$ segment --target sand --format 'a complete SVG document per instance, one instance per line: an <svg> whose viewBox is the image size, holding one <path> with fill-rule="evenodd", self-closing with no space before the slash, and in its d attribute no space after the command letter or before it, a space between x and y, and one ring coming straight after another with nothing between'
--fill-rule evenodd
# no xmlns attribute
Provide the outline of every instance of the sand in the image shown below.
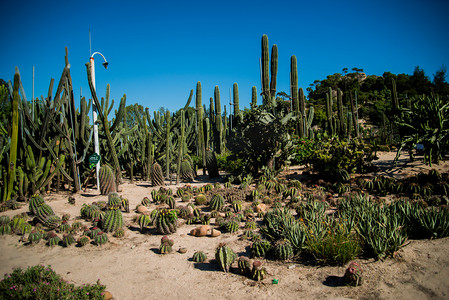
<svg viewBox="0 0 449 300"><path fill-rule="evenodd" d="M449 299L449 267L449 239L425 240L410 240L394 257L381 261L358 259L364 271L365 282L359 287L347 287L342 282L345 266L316 266L300 260L282 262L263 260L268 273L264 280L257 282L232 272L228 273L222 272L214 261L214 250L220 242L225 242L239 255L248 255L250 242L239 239L243 231L233 234L225 233L218 237L192 237L189 232L198 225L182 225L170 238L174 240L174 252L166 255L159 254L160 235L149 233L142 234L132 219L138 213L123 213L127 232L122 239L110 237L110 242L103 246L87 245L83 247L72 246L67 248L58 246L50 248L42 243L29 246L19 241L20 236L0 236L0 272L7 273L18 267L25 268L36 264L49 265L67 280L78 285L95 282L99 278L116 299L255 299L345 299ZM76 202L74 206L67 202L69 194L50 194L45 197L46 202L52 207L57 215L71 214L71 224L79 214L82 204L107 199L95 190L87 190L74 195ZM422 160L409 164L404 156L398 167L391 165L393 153L379 153L380 160L376 161L385 173L401 176L418 172L430 167L422 165ZM153 189L149 182L140 181L134 184L124 183L120 195L129 199L132 210ZM197 264L191 261L194 251L204 251L209 259L205 262ZM27 205L18 210L1 213L9 216L28 211ZM444 162L433 167L443 171L449 170L449 162ZM187 252L183 254L176 252L180 248L186 248ZM201 176L198 185L206 184ZM278 283L273 285L273 279L277 279Z"/></svg>

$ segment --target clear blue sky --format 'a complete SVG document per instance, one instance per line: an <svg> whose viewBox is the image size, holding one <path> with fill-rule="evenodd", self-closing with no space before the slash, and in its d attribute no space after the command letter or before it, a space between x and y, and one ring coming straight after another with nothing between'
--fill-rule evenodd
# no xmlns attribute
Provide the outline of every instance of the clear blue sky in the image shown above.
<svg viewBox="0 0 449 300"><path fill-rule="evenodd" d="M85 63L89 60L89 28L92 36L92 52L101 51L110 63L107 71L99 63L100 57L96 56L97 95L104 96L107 82L111 84L111 96L118 103L123 94L127 94L127 104L139 103L153 111L163 106L174 112L184 105L191 89L195 89L197 81L201 81L203 89L203 102L208 104L216 84L220 87L222 105L229 102L229 90L236 81L239 85L241 107L249 105L253 84L260 91L259 60L262 34L268 34L270 46L277 43L279 50L278 91L289 92L289 64L291 55L296 55L298 60L299 85L305 89L316 79L325 79L327 75L339 72L344 68L362 68L368 74L382 75L384 71L411 74L418 64L430 78L444 64L449 66L449 0L354 1L184 1L30 1L11 0L2 1L0 15L1 38L0 55L0 79L13 80L15 66L19 67L27 96L30 100L32 93L32 67L35 66L35 96L46 95L51 77L58 82L64 66L64 47L68 47L75 98L79 100L81 88L83 96L91 97L87 82Z"/></svg>

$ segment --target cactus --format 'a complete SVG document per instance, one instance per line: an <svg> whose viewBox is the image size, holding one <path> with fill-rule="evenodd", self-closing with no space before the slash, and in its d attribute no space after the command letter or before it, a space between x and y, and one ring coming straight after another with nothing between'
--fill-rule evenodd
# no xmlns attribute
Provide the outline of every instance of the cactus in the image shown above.
<svg viewBox="0 0 449 300"><path fill-rule="evenodd" d="M260 261L254 261L253 263L253 267L251 272L251 276L253 280L258 281L263 280L267 273L265 268L263 267L262 266L262 262Z"/></svg>
<svg viewBox="0 0 449 300"><path fill-rule="evenodd" d="M261 58L262 68L261 66L262 72L262 90L263 104L264 106L269 105L269 104L271 100L270 88L269 77L269 52L268 37L264 34L262 37L262 49Z"/></svg>
<svg viewBox="0 0 449 300"><path fill-rule="evenodd" d="M49 217L55 215L53 210L52 209L49 205L44 203L45 204L41 204L37 209L36 216L40 223L45 223L45 220Z"/></svg>
<svg viewBox="0 0 449 300"><path fill-rule="evenodd" d="M121 212L118 208L114 207L109 207L108 211L106 213L104 218L102 222L102 228L104 232L113 232L120 228L122 228L123 224L123 217Z"/></svg>
<svg viewBox="0 0 449 300"><path fill-rule="evenodd" d="M257 89L254 85L252 88L252 94L251 103L250 105L251 109L255 109L257 106Z"/></svg>
<svg viewBox="0 0 449 300"><path fill-rule="evenodd" d="M161 238L161 244L159 248L161 254L168 254L172 252L172 246L174 245L174 241L166 236L165 236Z"/></svg>
<svg viewBox="0 0 449 300"><path fill-rule="evenodd" d="M214 195L213 195L210 201L209 205L211 209L211 210L215 210L220 211L223 209L224 205L224 199L222 195L220 194L216 194Z"/></svg>
<svg viewBox="0 0 449 300"><path fill-rule="evenodd" d="M363 282L363 271L360 265L356 262L351 262L348 267L345 271L344 276L344 281L347 285L354 286L360 286Z"/></svg>
<svg viewBox="0 0 449 300"><path fill-rule="evenodd" d="M116 179L113 171L111 167L105 164L103 164L100 168L99 174L100 186L100 193L103 195L107 195L112 192L116 192Z"/></svg>
<svg viewBox="0 0 449 300"><path fill-rule="evenodd" d="M278 49L276 44L275 43L272 47L271 52L271 62L270 71L271 75L270 86L270 95L273 100L276 96L276 85L277 81L276 76L277 78L278 62Z"/></svg>
<svg viewBox="0 0 449 300"><path fill-rule="evenodd" d="M271 248L271 245L269 241L265 240L260 240L252 243L251 248L251 253L252 257L264 257L267 255Z"/></svg>
<svg viewBox="0 0 449 300"><path fill-rule="evenodd" d="M152 167L151 174L151 179L153 186L163 186L165 185L164 181L164 177L162 169L160 165L156 162L155 162Z"/></svg>
<svg viewBox="0 0 449 300"><path fill-rule="evenodd" d="M292 103L294 114L296 116L297 120L295 128L296 128L296 133L301 137L305 136L304 135L303 121L303 117L300 112L299 96L298 91L299 93L298 86L298 82L297 63L297 59L295 55L293 55L292 57L291 55L290 68L290 83Z"/></svg>
<svg viewBox="0 0 449 300"><path fill-rule="evenodd" d="M347 130L346 125L347 123L345 119L345 115L343 110L342 93L342 92L338 87L337 92L337 103L338 115L338 119L340 131L339 130L340 136L346 137L347 135Z"/></svg>
<svg viewBox="0 0 449 300"><path fill-rule="evenodd" d="M88 236L84 235L82 236L78 239L78 243L80 246L84 246L90 243L91 241L91 240Z"/></svg>
<svg viewBox="0 0 449 300"><path fill-rule="evenodd" d="M10 234L12 233L12 229L9 223L9 216L8 218L8 222L5 223L1 222L0 223L0 235ZM8 217L7 216L4 216L0 217L0 218L4 217Z"/></svg>
<svg viewBox="0 0 449 300"><path fill-rule="evenodd" d="M234 233L238 231L239 229L239 225L238 221L234 220L229 220L231 221L226 222L224 226L225 230L230 233Z"/></svg>
<svg viewBox="0 0 449 300"><path fill-rule="evenodd" d="M282 260L286 260L290 259L294 256L292 244L291 245L290 241L285 239L285 240L278 240L274 246L274 254L277 259Z"/></svg>
<svg viewBox="0 0 449 300"><path fill-rule="evenodd" d="M180 170L179 177L185 182L192 182L194 179L194 171L193 171L190 163L187 159L183 159L180 166Z"/></svg>
<svg viewBox="0 0 449 300"><path fill-rule="evenodd" d="M147 215L143 214L140 214L136 221L140 228L141 232L143 232L144 228L148 226L151 222L151 218Z"/></svg>
<svg viewBox="0 0 449 300"><path fill-rule="evenodd" d="M60 242L61 244L61 238L53 231L51 231L47 233L47 242L48 246L52 246L59 245Z"/></svg>
<svg viewBox="0 0 449 300"><path fill-rule="evenodd" d="M68 233L69 234L64 234L63 237L62 242L64 247L68 247L76 242L75 237L74 239L73 235Z"/></svg>
<svg viewBox="0 0 449 300"><path fill-rule="evenodd" d="M61 218L55 215L49 215L42 223L42 224L50 229L54 229L59 227L60 226L62 221Z"/></svg>
<svg viewBox="0 0 449 300"><path fill-rule="evenodd" d="M101 231L99 232L98 232L94 239L96 245L99 246L106 244L108 242L108 238L107 234Z"/></svg>
<svg viewBox="0 0 449 300"><path fill-rule="evenodd" d="M232 207L234 211L235 213L236 211L236 213L241 211L242 209L242 201L238 200L236 200L232 202Z"/></svg>
<svg viewBox="0 0 449 300"><path fill-rule="evenodd" d="M219 87L215 86L214 92L215 110L215 126L214 149L216 153L221 154L223 150L223 129L221 112L220 95ZM206 164L208 158L206 156Z"/></svg>
<svg viewBox="0 0 449 300"><path fill-rule="evenodd" d="M95 239L95 238L100 231L101 233L101 229L97 227L93 227L90 231L87 231L87 237L88 235L91 239Z"/></svg>
<svg viewBox="0 0 449 300"><path fill-rule="evenodd" d="M17 68L14 77L14 84L12 102L11 104L12 116L11 139L9 149L10 150L9 157L7 176L6 196L2 201L10 200L13 191L15 178L16 178L16 172L18 137L19 129L18 131L19 123L19 102L20 100L19 95L19 91L20 75Z"/></svg>
<svg viewBox="0 0 449 300"><path fill-rule="evenodd" d="M64 221L64 219L59 227L59 232L68 232L70 229L70 225L66 222L68 221Z"/></svg>
<svg viewBox="0 0 449 300"><path fill-rule="evenodd" d="M124 237L125 233L125 232L124 228L118 228L113 234L113 236L117 238L121 238Z"/></svg>
<svg viewBox="0 0 449 300"><path fill-rule="evenodd" d="M206 158L205 156L206 146L204 137L203 118L202 95L201 82L197 81L196 96L196 109L198 133L197 134L197 143L199 155L201 159L203 168L206 164Z"/></svg>
<svg viewBox="0 0 449 300"><path fill-rule="evenodd" d="M207 202L207 197L203 194L202 193L198 194L195 198L195 204L198 205L205 205Z"/></svg>
<svg viewBox="0 0 449 300"><path fill-rule="evenodd" d="M37 215L38 209L39 207L45 203L44 199L39 194L35 194L30 198L29 203L29 210L33 215Z"/></svg>
<svg viewBox="0 0 449 300"><path fill-rule="evenodd" d="M236 255L234 251L225 244L224 243L220 243L215 252L215 257L221 269L225 272L229 272L231 266L235 260L236 259Z"/></svg>
<svg viewBox="0 0 449 300"><path fill-rule="evenodd" d="M250 230L255 230L257 227L257 225L255 221L249 221L245 223L244 228Z"/></svg>
<svg viewBox="0 0 449 300"><path fill-rule="evenodd" d="M240 256L238 259L238 268L241 275L247 276L251 275L251 263L249 258L248 257Z"/></svg>
<svg viewBox="0 0 449 300"><path fill-rule="evenodd" d="M235 123L236 125L240 123L242 121L239 107L239 96L238 85L239 84L235 83L233 85L233 95L234 113L234 117Z"/></svg>
<svg viewBox="0 0 449 300"><path fill-rule="evenodd" d="M28 237L28 241L32 244L36 244L40 242L43 237L42 233L36 230L32 230L29 235Z"/></svg>
<svg viewBox="0 0 449 300"><path fill-rule="evenodd" d="M112 192L108 194L108 200L107 205L108 209L119 209L121 206L122 199L120 197L116 192Z"/></svg>
<svg viewBox="0 0 449 300"><path fill-rule="evenodd" d="M206 261L207 257L205 253L202 251L198 251L193 254L192 260L197 263L201 263L205 261Z"/></svg>
<svg viewBox="0 0 449 300"><path fill-rule="evenodd" d="M206 167L208 171L209 177L212 178L218 177L220 176L219 173L217 161L214 153L209 149L207 149L206 152Z"/></svg>
<svg viewBox="0 0 449 300"><path fill-rule="evenodd" d="M163 209L159 211L157 211L157 215L154 222L156 227L157 232L161 234L168 235L172 233L175 233L177 229L177 214L175 210Z"/></svg>
<svg viewBox="0 0 449 300"><path fill-rule="evenodd" d="M333 135L335 133L334 130L332 118L332 88L329 87L329 92L330 93L326 94L326 107L327 125L327 130L329 135Z"/></svg>

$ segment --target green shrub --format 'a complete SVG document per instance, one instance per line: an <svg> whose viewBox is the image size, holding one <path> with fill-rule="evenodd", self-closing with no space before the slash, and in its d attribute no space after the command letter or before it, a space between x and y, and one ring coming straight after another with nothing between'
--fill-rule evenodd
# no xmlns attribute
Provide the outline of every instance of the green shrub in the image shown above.
<svg viewBox="0 0 449 300"><path fill-rule="evenodd" d="M16 269L10 274L5 274L4 279L0 283L0 299L103 299L103 293L106 287L98 281L94 284L90 284L77 287L73 284L68 283L52 270L50 266L46 267L40 265L29 267L23 272L20 268Z"/></svg>

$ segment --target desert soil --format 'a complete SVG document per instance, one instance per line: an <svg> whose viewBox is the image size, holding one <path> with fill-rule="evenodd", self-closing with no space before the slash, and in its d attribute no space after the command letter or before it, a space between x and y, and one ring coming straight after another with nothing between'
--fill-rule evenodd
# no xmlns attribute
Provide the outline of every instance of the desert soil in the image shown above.
<svg viewBox="0 0 449 300"><path fill-rule="evenodd" d="M159 255L160 235L148 233L142 234L132 219L137 213L123 213L127 228L125 237L119 239L110 237L110 242L103 246L87 245L83 247L47 247L43 242L32 246L26 245L19 241L20 236L0 236L0 274L9 273L16 267L24 268L38 264L49 265L67 280L78 285L101 281L116 299L265 299L440 299L449 299L449 254L449 239L425 240L410 240L394 257L381 261L359 259L364 272L364 284L359 287L347 287L342 282L345 266L315 266L299 259L285 262L263 261L268 273L264 280L257 282L232 272L226 273L220 270L214 260L214 250L220 242L225 242L239 255L249 255L249 242L239 239L243 229L235 234L225 233L218 237L194 237L188 233L198 225L182 225L175 234L170 236L174 241L174 252L167 255ZM70 224L77 217L83 204L108 199L94 190L86 190L74 195L76 202L74 206L67 202L69 194L50 194L44 198L58 216L68 212L71 216ZM380 173L400 177L416 173L430 168L422 164L422 158L410 164L407 157L402 157L397 167L392 164L394 153L379 153L379 160L375 162L381 167ZM120 195L130 200L130 208L135 208L152 189L150 183L141 181L134 184L124 183ZM208 261L196 264L191 261L193 253L201 250L207 254ZM449 162L445 161L432 167L445 172L449 171ZM28 211L26 204L22 209L1 213L9 216ZM183 254L176 252L180 248L186 248L187 252ZM204 185L207 181L198 181L194 184ZM273 285L273 279L277 279L278 283ZM173 191L178 187L171 184Z"/></svg>

